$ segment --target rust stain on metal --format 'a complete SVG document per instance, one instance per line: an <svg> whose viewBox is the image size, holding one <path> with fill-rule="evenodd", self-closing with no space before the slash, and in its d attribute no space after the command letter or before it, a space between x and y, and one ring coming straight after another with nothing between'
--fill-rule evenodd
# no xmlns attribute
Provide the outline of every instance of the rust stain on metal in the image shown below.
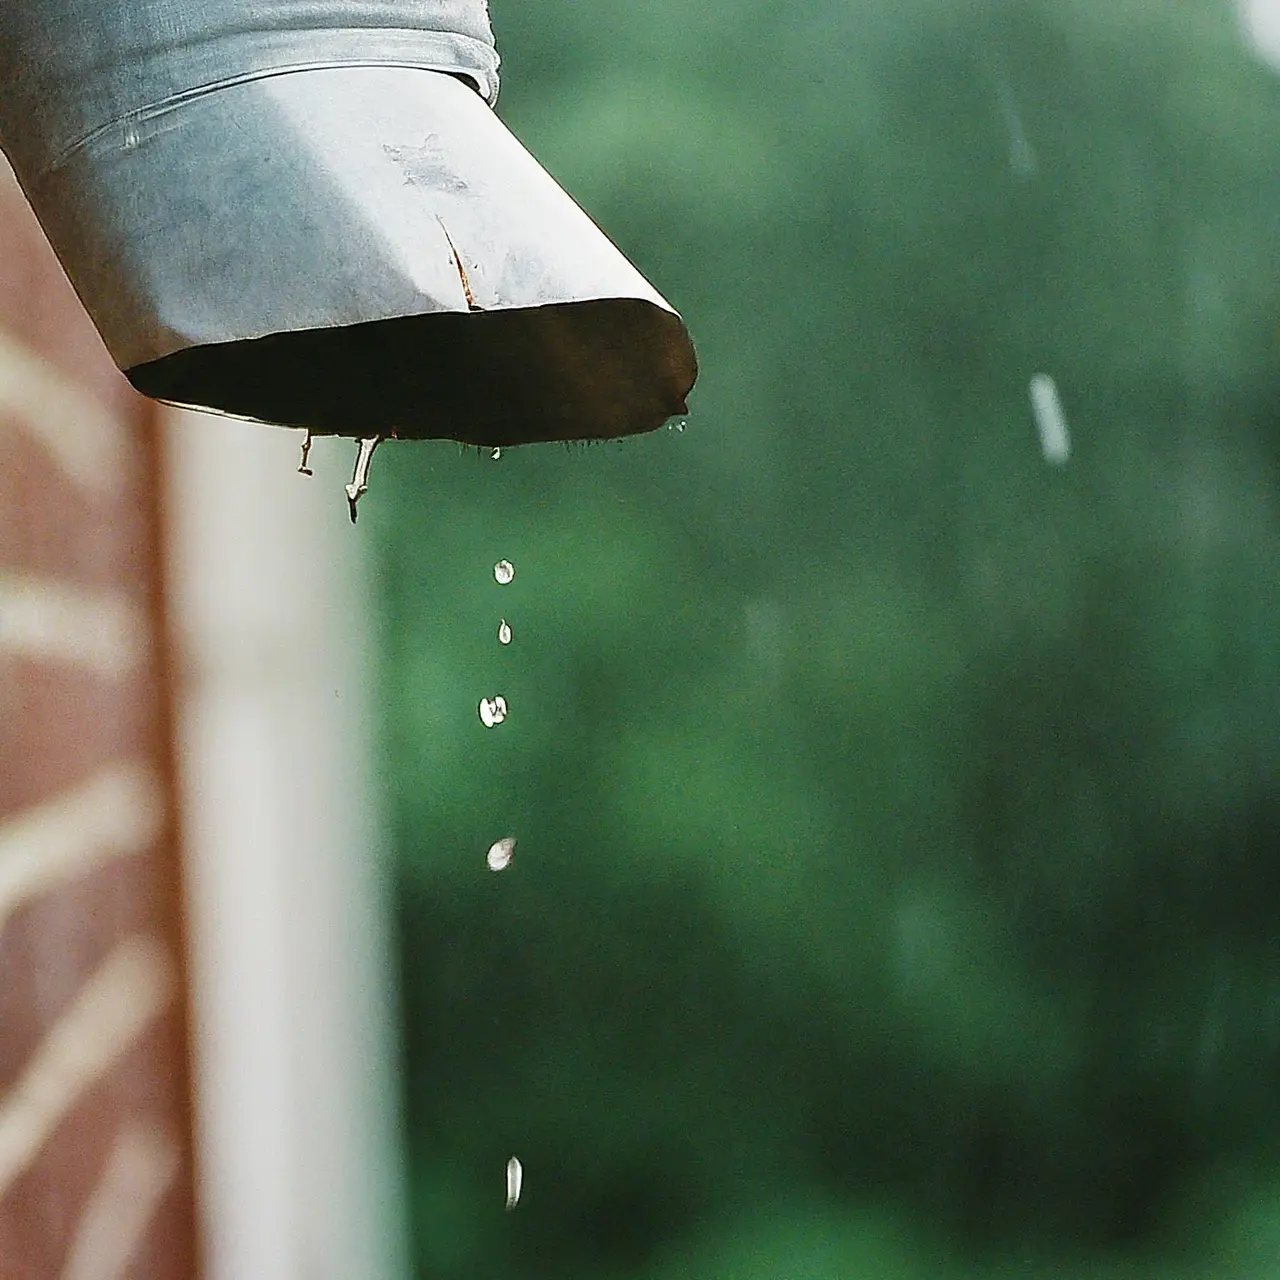
<svg viewBox="0 0 1280 1280"><path fill-rule="evenodd" d="M437 220L440 224L451 251L454 263L458 272L465 299L470 312L483 311L481 307L476 304L459 252L454 244L442 219L437 214Z"/></svg>

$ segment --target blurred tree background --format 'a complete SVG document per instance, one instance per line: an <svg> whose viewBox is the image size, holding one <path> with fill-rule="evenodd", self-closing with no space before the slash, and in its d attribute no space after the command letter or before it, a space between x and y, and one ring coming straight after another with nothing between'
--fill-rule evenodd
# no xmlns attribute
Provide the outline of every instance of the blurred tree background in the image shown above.
<svg viewBox="0 0 1280 1280"><path fill-rule="evenodd" d="M1233 7L1218 0L780 0L494 2L508 124L688 319L703 365L687 430L585 448L533 447L491 459L446 443L384 449L366 516L378 538L384 762L397 858L415 1260L422 1278L773 1280L1022 1275L1275 1277L1280 1265L1280 77L1250 54ZM1037 372L1057 381L1073 441L1065 466L1045 460L1027 392ZM503 1166L514 1152L527 1170L520 1209L503 1214ZM520 841L510 870L490 874L484 852L507 834ZM475 707L501 692L510 718L485 730ZM517 566L509 587L491 573L502 556Z"/></svg>

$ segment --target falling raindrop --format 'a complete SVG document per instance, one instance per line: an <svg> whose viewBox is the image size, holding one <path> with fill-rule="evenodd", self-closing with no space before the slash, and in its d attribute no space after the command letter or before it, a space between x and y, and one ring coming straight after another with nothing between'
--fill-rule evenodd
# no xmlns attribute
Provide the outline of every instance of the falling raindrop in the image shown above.
<svg viewBox="0 0 1280 1280"><path fill-rule="evenodd" d="M1020 180L1026 181L1037 175L1038 163L1034 147L1027 135L1012 84L1001 59L993 57L988 61L993 75L1000 110L1008 136L1008 161L1011 172Z"/></svg>
<svg viewBox="0 0 1280 1280"><path fill-rule="evenodd" d="M490 455L492 460L496 461L501 459L502 452L500 447L493 447Z"/></svg>
<svg viewBox="0 0 1280 1280"><path fill-rule="evenodd" d="M494 567L494 576L496 581L501 585L507 585L512 581L515 575L515 570L513 565L510 561L503 559L496 563Z"/></svg>
<svg viewBox="0 0 1280 1280"><path fill-rule="evenodd" d="M1273 67L1280 67L1280 11L1271 0L1236 0L1236 6L1247 42L1256 56Z"/></svg>
<svg viewBox="0 0 1280 1280"><path fill-rule="evenodd" d="M1045 374L1035 374L1030 381L1029 392L1045 460L1056 465L1064 464L1070 457L1070 438L1058 391L1052 378Z"/></svg>
<svg viewBox="0 0 1280 1280"><path fill-rule="evenodd" d="M510 626L505 619L502 619L498 628L497 637L500 644L506 645L510 644L512 637L512 631Z"/></svg>
<svg viewBox="0 0 1280 1280"><path fill-rule="evenodd" d="M506 1170L506 1202L505 1207L507 1211L513 1210L518 1203L522 1191L523 1172L521 1163L517 1157L512 1155L507 1163Z"/></svg>
<svg viewBox="0 0 1280 1280"><path fill-rule="evenodd" d="M508 714L508 706L506 700L503 696L499 695L492 698L482 698L479 704L478 712L482 723L487 727L492 727L503 722Z"/></svg>
<svg viewBox="0 0 1280 1280"><path fill-rule="evenodd" d="M515 837L505 837L494 842L488 851L486 860L490 871L499 872L505 870L510 864L514 856L517 842Z"/></svg>
<svg viewBox="0 0 1280 1280"><path fill-rule="evenodd" d="M1037 163L1035 153L1028 139L1018 132L1011 141L1009 161L1011 170L1017 178L1026 180L1036 175Z"/></svg>

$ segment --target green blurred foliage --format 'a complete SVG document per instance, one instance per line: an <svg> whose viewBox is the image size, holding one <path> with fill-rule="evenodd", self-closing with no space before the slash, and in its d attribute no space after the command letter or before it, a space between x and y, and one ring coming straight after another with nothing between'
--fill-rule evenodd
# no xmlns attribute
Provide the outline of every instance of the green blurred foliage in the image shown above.
<svg viewBox="0 0 1280 1280"><path fill-rule="evenodd" d="M440 443L383 449L366 513L378 536L385 776L400 867L405 1054L416 1255L421 1276L837 1280L958 1275L1245 1277L1280 1275L1280 504L1280 288L1280 80L1247 53L1231 5L1203 0L815 0L813 4L495 3L507 123L688 318L704 366L688 429L602 446L505 451L499 462ZM1056 378L1074 438L1071 462L1055 468L1041 456L1026 390L1036 371ZM502 1168L515 1151L527 1169L520 1210L502 1213ZM507 833L520 839L513 867L492 876L483 853ZM500 691L512 706L505 725L485 731L475 706ZM505 555L518 576L499 588L491 565Z"/></svg>

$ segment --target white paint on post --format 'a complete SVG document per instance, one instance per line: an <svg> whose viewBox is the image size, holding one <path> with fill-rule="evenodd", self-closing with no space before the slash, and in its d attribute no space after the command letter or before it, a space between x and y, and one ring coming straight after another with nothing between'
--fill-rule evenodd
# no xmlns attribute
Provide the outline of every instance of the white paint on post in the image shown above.
<svg viewBox="0 0 1280 1280"><path fill-rule="evenodd" d="M34 1160L55 1128L80 1100L121 1059L171 1000L175 986L173 967L162 945L149 937L135 936L118 945L51 1027L15 1085L0 1098L0 1200Z"/></svg>
<svg viewBox="0 0 1280 1280"><path fill-rule="evenodd" d="M155 1127L130 1123L118 1135L101 1174L77 1222L73 1241L62 1269L60 1280L128 1280L135 1255L163 1198L175 1180L180 1167L180 1151L172 1137Z"/></svg>
<svg viewBox="0 0 1280 1280"><path fill-rule="evenodd" d="M343 489L350 460L350 442L318 439L309 458L314 477L297 474L297 434L237 420L174 411L167 431L171 594L177 627L179 756L186 850L198 1133L207 1280L390 1279L406 1275L393 1028L394 984L369 761L369 623L361 573L361 528L350 525Z"/></svg>
<svg viewBox="0 0 1280 1280"><path fill-rule="evenodd" d="M130 469L131 442L122 423L107 408L24 345L0 333L0 429L9 421L37 439L67 477L88 493L118 494Z"/></svg>
<svg viewBox="0 0 1280 1280"><path fill-rule="evenodd" d="M85 875L118 858L136 856L148 850L159 836L164 816L164 804L160 782L146 765L132 761L111 763L84 782L0 822L0 936L11 913L23 903Z"/></svg>
<svg viewBox="0 0 1280 1280"><path fill-rule="evenodd" d="M0 570L0 654L36 661L74 665L111 679L131 673L147 655L147 620L143 609L121 593L97 591L63 580Z"/></svg>

